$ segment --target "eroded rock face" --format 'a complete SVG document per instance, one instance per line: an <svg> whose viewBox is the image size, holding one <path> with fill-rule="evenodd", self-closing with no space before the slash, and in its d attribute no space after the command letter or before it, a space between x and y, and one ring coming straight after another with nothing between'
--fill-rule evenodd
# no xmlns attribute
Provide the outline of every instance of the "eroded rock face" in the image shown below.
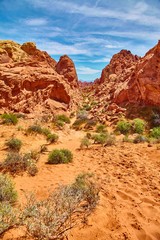
<svg viewBox="0 0 160 240"><path fill-rule="evenodd" d="M157 45L153 48L147 52L145 56L141 58L133 54L129 51L123 50L113 56L110 62L102 71L101 78L96 80L91 86L87 85L85 90L89 93L91 98L93 98L96 103L92 108L90 112L94 117L98 117L99 120L107 120L112 121L116 114L121 117L125 112L127 105L147 105L160 106L160 40Z"/></svg>
<svg viewBox="0 0 160 240"><path fill-rule="evenodd" d="M61 75L63 75L68 82L69 83L74 87L78 87L78 79L74 64L72 60L66 55L62 56L56 66L56 71Z"/></svg>
<svg viewBox="0 0 160 240"><path fill-rule="evenodd" d="M56 70L56 61L49 56L46 52L41 51L37 49L35 43L26 43L22 45L15 43L12 41L0 41L0 108L7 110L11 110L25 112L27 113L35 111L37 109L41 109L41 111L53 112L57 106L61 107L63 109L67 109L73 107L77 101L77 97L79 93L78 86L78 82L76 72L72 64L72 72L74 72L74 76L72 76L72 81L68 81L66 76L67 76L67 65L65 65L65 72L60 74ZM62 104L55 104L55 101L57 101ZM70 74L70 66L69 64L68 71Z"/></svg>
<svg viewBox="0 0 160 240"><path fill-rule="evenodd" d="M127 84L122 88L115 91L114 97L114 101L119 104L124 102L137 103L147 104L154 105L160 105L160 40L157 45L146 53L146 55L142 58L140 60L136 65L135 69L134 70L130 75L127 80Z"/></svg>

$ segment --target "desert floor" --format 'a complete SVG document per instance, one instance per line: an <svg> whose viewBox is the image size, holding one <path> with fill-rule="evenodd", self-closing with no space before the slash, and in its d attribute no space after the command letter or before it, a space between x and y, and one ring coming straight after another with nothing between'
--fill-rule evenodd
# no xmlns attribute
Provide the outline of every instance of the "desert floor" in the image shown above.
<svg viewBox="0 0 160 240"><path fill-rule="evenodd" d="M80 141L86 132L72 130L66 125L64 131L58 131L59 137L58 143L49 145L48 150L50 151L56 148L67 148L73 152L74 158L72 163L56 165L46 165L48 153L41 154L38 164L39 173L33 177L27 175L26 173L21 176L17 176L13 179L15 183L19 196L19 202L25 201L25 194L34 191L39 199L45 198L49 191L54 190L58 185L71 183L79 173L86 172L90 172L95 173L100 185L100 200L94 212L89 216L88 221L85 225L80 225L68 232L68 240L127 240L160 240L160 145L156 144L148 148L147 143L142 144L124 143L118 139L116 146L107 147L103 147L99 145L93 145L86 149L79 149ZM24 130L33 120L21 120L17 126L1 126L0 131L0 146L1 152L0 157L0 161L3 161L7 152L4 146L5 141L13 135L23 141L22 153L31 150L39 149L40 145L46 143L45 137L41 135L25 135L23 130L18 131L18 126L22 126ZM17 239L22 232L17 230L9 230L2 238L2 240Z"/></svg>

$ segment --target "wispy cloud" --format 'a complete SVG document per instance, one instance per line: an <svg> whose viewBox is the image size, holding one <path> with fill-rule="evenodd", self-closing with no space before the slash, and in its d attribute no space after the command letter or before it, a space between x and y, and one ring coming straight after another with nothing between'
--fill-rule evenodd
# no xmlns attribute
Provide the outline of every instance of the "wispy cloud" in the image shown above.
<svg viewBox="0 0 160 240"><path fill-rule="evenodd" d="M43 26L48 24L48 20L44 18L32 18L24 20L24 23L29 26Z"/></svg>
<svg viewBox="0 0 160 240"><path fill-rule="evenodd" d="M77 72L82 75L87 75L96 74L101 72L101 70L99 70L87 67L77 67Z"/></svg>
<svg viewBox="0 0 160 240"><path fill-rule="evenodd" d="M146 2L142 1L141 1L135 4L135 3L126 10L125 8L125 11L119 11L115 9L100 7L96 6L99 4L94 5L78 4L74 2L76 1L62 1L50 0L46 0L45 2L42 0L26 0L30 2L35 5L33 6L44 8L48 10L49 11L53 11L51 7L54 4L55 9L60 9L64 11L64 12L68 12L74 14L79 14L83 16L89 17L104 18L110 18L117 19L123 21L130 21L149 26L156 25L160 26L160 18L159 16L154 14L156 12L152 7L152 11L151 12L150 7Z"/></svg>

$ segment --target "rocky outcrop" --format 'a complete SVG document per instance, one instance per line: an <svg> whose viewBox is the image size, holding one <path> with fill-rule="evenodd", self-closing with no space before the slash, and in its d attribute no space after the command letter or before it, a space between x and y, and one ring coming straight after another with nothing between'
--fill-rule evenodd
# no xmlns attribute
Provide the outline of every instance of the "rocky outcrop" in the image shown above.
<svg viewBox="0 0 160 240"><path fill-rule="evenodd" d="M110 62L102 71L101 77L99 81L99 83L104 83L102 82L116 80L117 78L118 77L123 74L124 75L127 69L133 68L136 62L140 59L137 55L133 55L130 51L126 50L121 50L121 51L113 56Z"/></svg>
<svg viewBox="0 0 160 240"><path fill-rule="evenodd" d="M113 101L119 104L126 102L132 103L136 103L154 105L160 105L160 40L157 45L146 53L146 55L137 63L135 68L128 78L126 84L120 88L115 91Z"/></svg>
<svg viewBox="0 0 160 240"><path fill-rule="evenodd" d="M65 55L61 57L60 58L60 59L56 66L56 70L59 74L64 76L64 77L68 82L69 83L70 83L72 87L78 87L78 79L77 74L75 68L75 66L72 60L66 55Z"/></svg>
<svg viewBox="0 0 160 240"><path fill-rule="evenodd" d="M57 65L61 65L61 58L58 64L45 52L41 51L37 49L35 44L30 42L22 45L16 43L12 41L0 41L0 108L3 108L5 110L11 110L24 112L29 113L34 111L38 109L45 112L54 112L55 108L60 107L63 109L67 109L71 108L75 106L79 95L78 82L75 68L73 63L66 55L64 59L68 59L68 65L65 65L65 71L60 73L56 71ZM71 77L72 75L71 81L68 80L71 72ZM56 102L61 103L57 105Z"/></svg>
<svg viewBox="0 0 160 240"><path fill-rule="evenodd" d="M84 90L91 94L89 96L96 102L96 106L92 106L90 113L94 116L98 117L99 120L103 121L107 120L112 121L116 115L120 116L124 115L126 108L132 104L138 106L148 105L159 106L160 104L160 40L157 45L153 48L147 52L145 56L141 58L137 56L126 50L122 50L118 53L113 56L110 62L102 71L100 79L96 79L94 83L90 86L87 86Z"/></svg>

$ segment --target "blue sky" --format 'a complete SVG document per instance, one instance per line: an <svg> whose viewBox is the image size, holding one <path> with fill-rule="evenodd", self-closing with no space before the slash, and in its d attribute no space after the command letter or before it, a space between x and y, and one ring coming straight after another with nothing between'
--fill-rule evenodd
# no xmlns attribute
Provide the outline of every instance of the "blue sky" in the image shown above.
<svg viewBox="0 0 160 240"><path fill-rule="evenodd" d="M54 59L58 60L60 56L66 54L70 56L75 63L79 79L86 81L91 81L100 76L102 68L107 65L113 55L123 49L131 50L132 53L142 56L152 47L155 45L160 37L160 0L84 0L11 0L0 0L0 39L10 39L22 43L29 41L36 42L38 48L47 51Z"/></svg>

